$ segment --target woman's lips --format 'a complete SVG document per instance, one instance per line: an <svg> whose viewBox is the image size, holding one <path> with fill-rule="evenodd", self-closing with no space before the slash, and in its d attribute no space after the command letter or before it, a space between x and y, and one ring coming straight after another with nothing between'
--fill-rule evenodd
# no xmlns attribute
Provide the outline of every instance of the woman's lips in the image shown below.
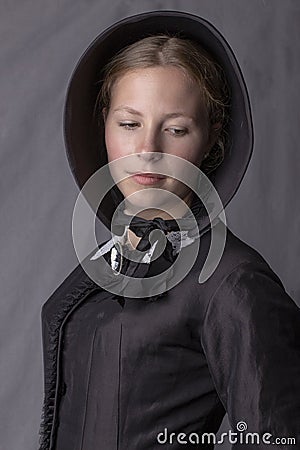
<svg viewBox="0 0 300 450"><path fill-rule="evenodd" d="M139 184L146 185L150 185L158 183L167 177L161 175L149 173L135 173L137 174L132 174L131 177Z"/></svg>

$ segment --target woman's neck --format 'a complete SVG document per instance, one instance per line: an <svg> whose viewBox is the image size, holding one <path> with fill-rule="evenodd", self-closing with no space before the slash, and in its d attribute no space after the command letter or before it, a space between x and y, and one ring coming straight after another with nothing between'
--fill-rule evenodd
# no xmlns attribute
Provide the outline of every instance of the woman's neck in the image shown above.
<svg viewBox="0 0 300 450"><path fill-rule="evenodd" d="M193 197L193 193L191 190L184 200L177 203L174 207L169 209L170 214L167 212L159 209L149 208L143 210L135 214L134 209L131 204L125 202L125 208L123 212L128 215L136 215L143 218L147 220L151 220L155 218L155 217L159 217L165 220L170 220L183 217L192 203ZM132 230L128 228L126 238L127 244L133 248L135 250L141 238L136 235Z"/></svg>

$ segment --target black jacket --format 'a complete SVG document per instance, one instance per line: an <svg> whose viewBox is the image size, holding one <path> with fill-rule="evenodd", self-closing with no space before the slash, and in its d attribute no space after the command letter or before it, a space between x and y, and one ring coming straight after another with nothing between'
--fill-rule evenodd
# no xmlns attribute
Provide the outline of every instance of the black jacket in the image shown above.
<svg viewBox="0 0 300 450"><path fill-rule="evenodd" d="M211 233L205 210L197 208L196 198L193 205L201 237L200 251L188 275L174 287L168 288L169 277L159 294L142 298L130 297L130 289L118 295L98 285L79 264L55 291L42 307L42 317L45 395L40 435L40 450L139 450L162 448L156 436L165 441L164 448L213 448L213 437L207 438L203 446L194 444L202 433L216 433L227 411L232 430L239 434L246 425L246 431L259 434L259 444L244 445L239 438L233 448L268 448L263 439L273 442L278 437L294 437L296 445L280 444L278 448L300 448L300 310L286 292L280 280L261 255L228 230L225 247L220 263L206 282L199 283L198 278L209 252ZM78 86L89 86L96 72L95 62L101 56L106 59L118 49L120 33L124 38L123 46L147 33L182 30L187 36L204 42L226 69L234 93L230 133L232 137L229 155L211 178L226 206L239 186L249 161L252 149L252 128L249 102L245 85L235 58L223 37L205 20L187 14L164 11L144 14L126 19L98 37L84 54L74 73L69 86L65 115L65 130L67 151L72 170L80 188L99 165L92 156L96 130L90 127L93 96L89 87L84 93ZM114 276L109 266L111 250L92 262L90 253L86 259L89 268L110 286ZM172 263L165 253L149 264L137 263L134 267L144 278L153 276ZM118 204L115 192L97 215L109 227L112 212ZM187 260L195 242L179 250ZM124 273L133 266L125 259ZM104 147L101 165L105 163Z"/></svg>

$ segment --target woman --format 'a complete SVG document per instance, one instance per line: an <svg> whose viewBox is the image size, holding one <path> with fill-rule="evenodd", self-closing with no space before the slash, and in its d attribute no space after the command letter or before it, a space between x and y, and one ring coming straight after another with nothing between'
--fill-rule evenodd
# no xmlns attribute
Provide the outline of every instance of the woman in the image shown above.
<svg viewBox="0 0 300 450"><path fill-rule="evenodd" d="M300 311L263 257L228 230L220 261L201 284L198 279L208 256L213 234L223 235L220 221L210 227L209 202L205 196L198 198L187 179L192 166L205 172L226 206L235 193L245 173L252 151L252 127L249 101L240 69L228 44L213 26L202 19L185 13L161 11L147 13L125 19L98 36L83 55L72 76L67 97L64 122L67 152L73 173L80 188L100 169L109 163L114 186L106 195L96 214L109 229L114 224L113 237L82 261L44 304L42 312L45 382L45 397L39 449L60 450L129 449L182 448L213 448L214 438L204 433L217 433L226 411L233 431L256 433L249 447L239 432L233 448L263 448L281 437L294 437L294 448L300 448ZM183 277L181 269L191 258L192 263ZM180 171L188 166L183 183ZM290 448L282 440L278 448Z"/></svg>

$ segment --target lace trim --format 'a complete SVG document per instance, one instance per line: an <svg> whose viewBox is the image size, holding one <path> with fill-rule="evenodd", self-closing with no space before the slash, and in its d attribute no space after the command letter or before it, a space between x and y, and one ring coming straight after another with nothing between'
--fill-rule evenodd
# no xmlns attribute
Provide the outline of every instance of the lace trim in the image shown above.
<svg viewBox="0 0 300 450"><path fill-rule="evenodd" d="M189 245L195 241L195 238L188 236L188 229L183 231L172 231L167 233L166 237L171 243L175 254L179 252L181 248L185 247ZM126 245L125 241L125 237L126 229L122 236L115 235L115 237L111 239L99 249L96 252L89 260L96 260L101 256L107 253L112 249L113 251L114 243L119 242L124 246ZM140 262L150 264L153 253L157 243L157 241L155 241L151 248L148 250Z"/></svg>

